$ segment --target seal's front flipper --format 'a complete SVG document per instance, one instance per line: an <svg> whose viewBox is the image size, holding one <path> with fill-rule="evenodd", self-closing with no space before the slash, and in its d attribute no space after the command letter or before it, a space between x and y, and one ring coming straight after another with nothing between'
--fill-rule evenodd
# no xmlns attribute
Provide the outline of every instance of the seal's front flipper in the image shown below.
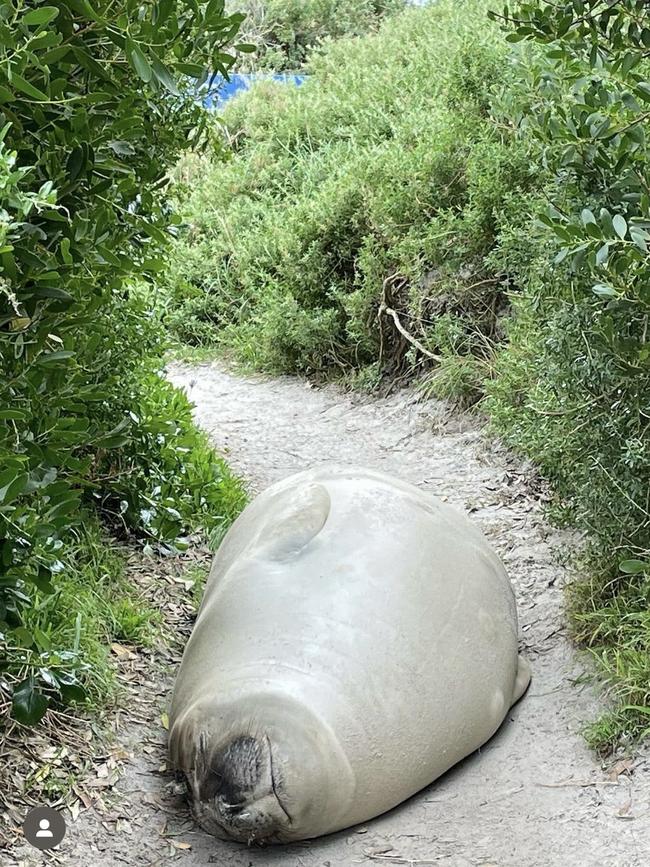
<svg viewBox="0 0 650 867"><path fill-rule="evenodd" d="M520 655L518 658L518 668L513 692L513 696L511 706L515 704L525 693L531 681L531 669L529 664L526 659Z"/></svg>
<svg viewBox="0 0 650 867"><path fill-rule="evenodd" d="M281 561L297 556L304 547L320 533L329 515L331 504L329 493L322 484L313 483L297 488L291 488L282 492L266 505L270 513L257 539L256 555L263 558Z"/></svg>

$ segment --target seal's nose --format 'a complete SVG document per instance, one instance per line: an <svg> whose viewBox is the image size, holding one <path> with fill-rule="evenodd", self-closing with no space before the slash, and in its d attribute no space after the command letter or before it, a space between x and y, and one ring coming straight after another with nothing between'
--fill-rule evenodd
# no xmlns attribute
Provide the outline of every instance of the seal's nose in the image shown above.
<svg viewBox="0 0 650 867"><path fill-rule="evenodd" d="M217 800L215 804L217 816L217 821L226 835L232 839L242 842L263 841L274 837L279 829L285 826L287 822L287 816L282 810L274 794L270 792L244 805L227 805Z"/></svg>
<svg viewBox="0 0 650 867"><path fill-rule="evenodd" d="M205 775L199 786L199 803L194 805L196 819L211 832L244 842L259 841L272 838L278 830L291 821L278 799L273 774L271 748L268 738L263 735L258 738L247 735L235 737L214 751L205 769Z"/></svg>
<svg viewBox="0 0 650 867"><path fill-rule="evenodd" d="M235 817L242 813L242 812L246 806L246 802L244 801L234 804L229 802L222 796L217 796L216 799L219 811L225 816Z"/></svg>

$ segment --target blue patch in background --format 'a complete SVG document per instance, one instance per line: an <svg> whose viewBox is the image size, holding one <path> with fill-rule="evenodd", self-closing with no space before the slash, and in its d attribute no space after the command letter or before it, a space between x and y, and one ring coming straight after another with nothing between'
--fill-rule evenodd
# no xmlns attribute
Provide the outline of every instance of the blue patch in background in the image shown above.
<svg viewBox="0 0 650 867"><path fill-rule="evenodd" d="M293 73L241 73L229 75L231 80L227 81L222 77L216 79L209 93L205 94L202 100L205 107L211 109L221 109L226 102L237 94L250 88L256 81L265 80L272 80L290 84L301 85L307 76Z"/></svg>

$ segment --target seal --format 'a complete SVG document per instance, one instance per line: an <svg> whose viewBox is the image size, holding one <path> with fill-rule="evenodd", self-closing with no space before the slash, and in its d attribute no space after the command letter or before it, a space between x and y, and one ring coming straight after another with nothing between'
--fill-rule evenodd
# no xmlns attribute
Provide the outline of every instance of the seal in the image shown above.
<svg viewBox="0 0 650 867"><path fill-rule="evenodd" d="M503 566L480 532L460 513L433 496L388 475L362 468L327 465L291 476L267 489L249 504L229 530L215 558L194 627L175 684L170 715L170 760L186 780L193 814L203 829L219 837L245 842L279 843L311 838L369 820L417 793L494 735L511 705L523 695L531 678L528 665L517 653L517 616L513 591Z"/></svg>

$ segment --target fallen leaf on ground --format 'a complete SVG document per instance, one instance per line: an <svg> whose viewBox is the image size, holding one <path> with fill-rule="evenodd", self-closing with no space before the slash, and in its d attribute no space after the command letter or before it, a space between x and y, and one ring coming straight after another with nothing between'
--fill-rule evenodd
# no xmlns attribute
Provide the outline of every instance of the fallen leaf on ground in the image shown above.
<svg viewBox="0 0 650 867"><path fill-rule="evenodd" d="M632 771L635 762L631 759L624 759L616 762L609 771L608 778L611 781L616 781L620 775L627 774Z"/></svg>
<svg viewBox="0 0 650 867"><path fill-rule="evenodd" d="M118 775L113 775L110 777L98 778L85 781L85 785L90 788L109 788L115 785L118 779Z"/></svg>
<svg viewBox="0 0 650 867"><path fill-rule="evenodd" d="M84 791L77 787L73 787L74 792L83 804L86 809L90 808L93 802L91 798Z"/></svg>
<svg viewBox="0 0 650 867"><path fill-rule="evenodd" d="M112 652L121 660L122 659L135 658L136 655L127 647L123 645L116 643L112 643L111 648Z"/></svg>

